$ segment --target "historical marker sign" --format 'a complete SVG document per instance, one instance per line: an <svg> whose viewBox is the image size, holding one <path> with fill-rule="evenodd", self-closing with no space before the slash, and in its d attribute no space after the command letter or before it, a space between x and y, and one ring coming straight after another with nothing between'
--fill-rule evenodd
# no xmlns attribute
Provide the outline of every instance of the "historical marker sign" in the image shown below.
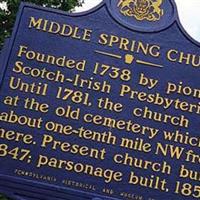
<svg viewBox="0 0 200 200"><path fill-rule="evenodd" d="M1 62L0 117L0 155L1 159L0 172L0 191L21 199L127 199L134 200L138 199L151 200L169 199L188 200L200 198L200 175L199 171L200 157L199 153L200 143L199 133L200 127L200 86L200 73L199 44L189 37L180 24L174 2L170 0L106 0L97 7L89 12L78 14L67 14L56 10L46 9L27 4L22 4L9 46L3 54Z"/></svg>

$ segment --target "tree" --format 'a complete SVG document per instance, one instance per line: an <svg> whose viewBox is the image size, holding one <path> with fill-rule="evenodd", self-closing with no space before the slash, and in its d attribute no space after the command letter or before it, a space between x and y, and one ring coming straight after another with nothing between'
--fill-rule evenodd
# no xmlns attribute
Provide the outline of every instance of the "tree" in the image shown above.
<svg viewBox="0 0 200 200"><path fill-rule="evenodd" d="M0 51L2 47L5 39L11 35L12 30L16 17L17 12L21 1L19 0L0 0L0 3L6 4L6 8L1 8L0 6ZM60 9L66 11L70 11L75 8L73 7L80 6L81 6L84 1L85 0L25 0L27 2L33 3L37 5L42 5L40 6L55 8Z"/></svg>
<svg viewBox="0 0 200 200"><path fill-rule="evenodd" d="M10 200L4 196L0 194L0 200Z"/></svg>

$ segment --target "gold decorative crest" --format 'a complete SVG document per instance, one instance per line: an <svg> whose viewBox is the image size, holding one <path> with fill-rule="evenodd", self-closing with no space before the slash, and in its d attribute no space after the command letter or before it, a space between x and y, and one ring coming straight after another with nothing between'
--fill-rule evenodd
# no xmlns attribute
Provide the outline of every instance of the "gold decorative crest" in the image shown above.
<svg viewBox="0 0 200 200"><path fill-rule="evenodd" d="M152 21L156 21L160 20L161 16L165 15L164 14L164 10L159 7L163 4L163 0L119 0L118 7L120 8L120 12L125 16L134 17L138 20L140 21L145 20Z"/></svg>

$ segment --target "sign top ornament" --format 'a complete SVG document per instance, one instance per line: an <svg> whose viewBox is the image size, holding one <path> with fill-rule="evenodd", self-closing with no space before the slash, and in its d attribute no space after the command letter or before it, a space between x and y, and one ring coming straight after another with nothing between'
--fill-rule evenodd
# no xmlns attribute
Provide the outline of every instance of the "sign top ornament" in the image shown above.
<svg viewBox="0 0 200 200"><path fill-rule="evenodd" d="M119 0L118 7L120 8L120 12L125 16L132 17L136 17L134 18L140 21L145 20L146 20L154 22L155 21L160 20L164 13L164 11L161 7L163 3L163 0Z"/></svg>
<svg viewBox="0 0 200 200"><path fill-rule="evenodd" d="M176 19L178 15L174 1L168 0L114 0L110 0L106 1L103 2L106 2L111 15L119 22L123 25L135 31L146 32L155 32L163 30L170 26Z"/></svg>

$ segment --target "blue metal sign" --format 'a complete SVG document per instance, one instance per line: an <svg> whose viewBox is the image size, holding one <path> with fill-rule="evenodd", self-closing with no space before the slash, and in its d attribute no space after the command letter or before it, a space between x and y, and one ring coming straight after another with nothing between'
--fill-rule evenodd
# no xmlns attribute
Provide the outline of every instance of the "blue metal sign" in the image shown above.
<svg viewBox="0 0 200 200"><path fill-rule="evenodd" d="M1 56L0 97L0 191L16 199L81 200L96 200L117 199L140 200L158 200L162 199L191 200L200 199L200 174L199 170L200 158L199 150L200 146L199 128L200 124L200 88L199 73L200 67L199 44L186 33L180 24L175 4L172 0L104 0L100 5L88 12L73 14L22 3L13 33Z"/></svg>

